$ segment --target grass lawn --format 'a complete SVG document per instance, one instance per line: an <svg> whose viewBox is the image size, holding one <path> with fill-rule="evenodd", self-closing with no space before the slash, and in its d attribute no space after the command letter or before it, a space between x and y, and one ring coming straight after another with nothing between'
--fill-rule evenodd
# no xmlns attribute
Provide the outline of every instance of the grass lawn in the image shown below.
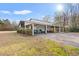
<svg viewBox="0 0 79 59"><path fill-rule="evenodd" d="M58 43L54 41L52 41L48 39L44 38L46 39L38 38L40 37L30 36L24 37L16 34L12 34L10 33L6 35L6 34L3 35L2 33L1 35L5 36L3 38L2 36L2 40L0 36L0 55L13 55L17 56L15 55L22 56L34 56L39 55L46 56L50 55L48 56L64 56L77 55L75 56L79 55L79 48L74 47L70 46L66 46L62 44Z"/></svg>

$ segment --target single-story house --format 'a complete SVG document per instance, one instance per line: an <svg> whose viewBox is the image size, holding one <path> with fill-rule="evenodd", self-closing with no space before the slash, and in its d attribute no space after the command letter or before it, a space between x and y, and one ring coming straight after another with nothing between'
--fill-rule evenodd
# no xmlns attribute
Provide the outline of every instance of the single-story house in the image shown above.
<svg viewBox="0 0 79 59"><path fill-rule="evenodd" d="M27 29L28 28L32 30L32 35L44 33L46 34L50 32L60 32L60 28L58 26L54 26L52 22L47 22L33 19L31 19L27 21L21 21L19 24L19 28L22 28Z"/></svg>

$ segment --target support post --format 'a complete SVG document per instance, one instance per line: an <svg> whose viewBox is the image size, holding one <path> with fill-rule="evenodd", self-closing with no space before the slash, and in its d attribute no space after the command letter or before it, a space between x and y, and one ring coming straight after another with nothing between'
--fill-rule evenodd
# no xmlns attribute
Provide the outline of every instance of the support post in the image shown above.
<svg viewBox="0 0 79 59"><path fill-rule="evenodd" d="M24 23L24 27L26 30L26 23Z"/></svg>
<svg viewBox="0 0 79 59"><path fill-rule="evenodd" d="M55 25L54 27L54 32L56 32Z"/></svg>
<svg viewBox="0 0 79 59"><path fill-rule="evenodd" d="M59 32L61 32L61 27L59 27Z"/></svg>
<svg viewBox="0 0 79 59"><path fill-rule="evenodd" d="M47 24L45 27L45 32L47 35Z"/></svg>
<svg viewBox="0 0 79 59"><path fill-rule="evenodd" d="M34 35L34 24L32 24L32 35Z"/></svg>

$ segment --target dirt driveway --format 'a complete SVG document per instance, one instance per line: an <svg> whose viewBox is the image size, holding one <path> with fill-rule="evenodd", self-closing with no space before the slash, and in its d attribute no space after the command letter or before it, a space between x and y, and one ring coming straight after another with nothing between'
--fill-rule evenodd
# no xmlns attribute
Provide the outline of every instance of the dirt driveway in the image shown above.
<svg viewBox="0 0 79 59"><path fill-rule="evenodd" d="M47 38L53 40L54 40L63 44L70 45L74 46L79 47L79 33L51 33L47 34L37 35L43 38Z"/></svg>

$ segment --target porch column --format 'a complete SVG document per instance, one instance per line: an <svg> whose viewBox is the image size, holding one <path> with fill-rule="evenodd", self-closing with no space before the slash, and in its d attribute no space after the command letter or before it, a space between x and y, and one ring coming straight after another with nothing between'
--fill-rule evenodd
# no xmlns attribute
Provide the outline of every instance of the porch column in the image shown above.
<svg viewBox="0 0 79 59"><path fill-rule="evenodd" d="M59 27L59 32L61 32L61 27Z"/></svg>
<svg viewBox="0 0 79 59"><path fill-rule="evenodd" d="M47 35L47 24L45 27L45 32Z"/></svg>
<svg viewBox="0 0 79 59"><path fill-rule="evenodd" d="M24 27L26 30L26 23L24 23Z"/></svg>
<svg viewBox="0 0 79 59"><path fill-rule="evenodd" d="M54 32L56 32L55 25L54 27Z"/></svg>
<svg viewBox="0 0 79 59"><path fill-rule="evenodd" d="M32 24L32 35L34 35L34 24Z"/></svg>

